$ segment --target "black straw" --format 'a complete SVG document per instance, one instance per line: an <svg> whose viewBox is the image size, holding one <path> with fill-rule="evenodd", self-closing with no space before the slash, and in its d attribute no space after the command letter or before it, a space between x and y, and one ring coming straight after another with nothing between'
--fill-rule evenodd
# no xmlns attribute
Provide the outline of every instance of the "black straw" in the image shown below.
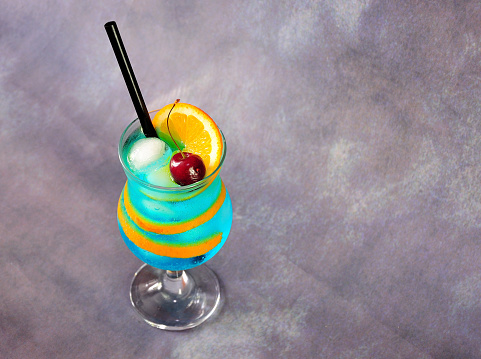
<svg viewBox="0 0 481 359"><path fill-rule="evenodd" d="M110 41L129 92L135 108L138 117L142 127L143 132L146 137L158 137L152 123L146 106L129 60L118 29L115 21L109 21L104 26Z"/></svg>

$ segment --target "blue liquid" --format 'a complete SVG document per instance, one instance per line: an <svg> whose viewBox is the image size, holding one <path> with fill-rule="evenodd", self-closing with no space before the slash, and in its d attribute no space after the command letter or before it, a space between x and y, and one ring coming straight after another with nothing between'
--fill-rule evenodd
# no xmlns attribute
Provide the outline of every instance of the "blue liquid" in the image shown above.
<svg viewBox="0 0 481 359"><path fill-rule="evenodd" d="M195 267L205 262L214 256L223 246L230 232L232 221L232 203L229 195L218 175L212 180L205 183L202 187L186 191L172 181L169 186L178 188L171 190L153 187L145 184L151 174L160 168L152 168L148 171L138 172L134 175L126 171L128 180L119 199L118 216L119 229L126 245L140 260L152 266L167 270L183 270ZM122 156L124 164L128 164L127 158L128 152L135 141L144 137L140 130L135 130L128 138L122 148ZM204 244L208 241L216 246Z"/></svg>

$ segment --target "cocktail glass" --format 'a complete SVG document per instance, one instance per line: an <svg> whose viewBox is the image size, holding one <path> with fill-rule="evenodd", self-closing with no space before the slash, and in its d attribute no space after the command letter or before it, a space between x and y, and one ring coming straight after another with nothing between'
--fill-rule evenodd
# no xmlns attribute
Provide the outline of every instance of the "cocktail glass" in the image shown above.
<svg viewBox="0 0 481 359"><path fill-rule="evenodd" d="M191 185L178 187L163 187L150 184L133 173L127 163L125 149L140 133L140 123L135 119L122 134L119 145L119 155L127 180L118 202L118 221L121 235L129 249L144 263L135 274L131 285L130 296L132 305L143 320L155 327L167 330L182 330L195 327L211 317L220 306L221 300L221 292L219 282L214 272L203 264L214 256L224 244L229 234L232 222L232 204L228 193L219 175L226 153L225 139L222 133L223 149L220 164L212 173L202 180Z"/></svg>

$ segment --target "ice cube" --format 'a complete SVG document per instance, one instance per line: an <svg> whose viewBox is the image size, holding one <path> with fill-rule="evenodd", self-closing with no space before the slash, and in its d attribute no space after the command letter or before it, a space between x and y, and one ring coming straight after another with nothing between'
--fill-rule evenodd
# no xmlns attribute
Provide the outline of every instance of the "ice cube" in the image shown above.
<svg viewBox="0 0 481 359"><path fill-rule="evenodd" d="M130 168L134 171L143 171L149 169L153 164L157 168L164 165L168 161L170 160L170 156L168 155L171 151L167 144L158 138L149 137L151 138L142 138L135 142L131 147L127 156L127 160Z"/></svg>
<svg viewBox="0 0 481 359"><path fill-rule="evenodd" d="M177 187L178 185L171 179L169 164L167 163L166 165L159 168L154 171L148 173L146 177L147 182L148 182L155 185L165 187Z"/></svg>

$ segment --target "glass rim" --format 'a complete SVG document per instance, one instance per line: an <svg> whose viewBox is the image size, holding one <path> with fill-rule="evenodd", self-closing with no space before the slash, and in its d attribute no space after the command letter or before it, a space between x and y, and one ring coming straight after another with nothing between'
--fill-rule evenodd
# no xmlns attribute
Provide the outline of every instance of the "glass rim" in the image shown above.
<svg viewBox="0 0 481 359"><path fill-rule="evenodd" d="M176 187L166 187L155 185L143 180L137 176L132 172L128 166L124 161L122 157L122 150L125 137L129 129L130 129L137 124L140 128L140 122L138 118L136 118L129 124L121 134L118 146L118 155L123 168L128 178L134 180L143 186L153 189L166 192L189 192L201 188L212 179L214 179L217 175L224 162L226 154L226 143L225 138L223 132L218 128L221 135L223 147L220 161L218 166L213 170L211 174L199 181L189 185ZM155 110L148 113L151 114L155 113L159 110Z"/></svg>

